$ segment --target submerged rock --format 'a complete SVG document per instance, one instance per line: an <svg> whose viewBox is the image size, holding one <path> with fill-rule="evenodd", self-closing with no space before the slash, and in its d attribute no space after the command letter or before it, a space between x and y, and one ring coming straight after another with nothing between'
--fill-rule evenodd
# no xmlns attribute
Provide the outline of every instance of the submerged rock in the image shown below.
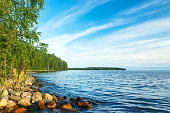
<svg viewBox="0 0 170 113"><path fill-rule="evenodd" d="M78 101L78 105L80 108L89 109L91 108L91 106L88 102L84 101L80 101L79 103Z"/></svg>
<svg viewBox="0 0 170 113"><path fill-rule="evenodd" d="M93 105L98 105L98 103L96 102L92 102Z"/></svg>

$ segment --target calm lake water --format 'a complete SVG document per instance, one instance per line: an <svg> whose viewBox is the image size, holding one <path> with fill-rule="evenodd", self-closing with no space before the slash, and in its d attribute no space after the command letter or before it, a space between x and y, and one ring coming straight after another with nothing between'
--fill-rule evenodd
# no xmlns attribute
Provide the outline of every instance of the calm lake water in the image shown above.
<svg viewBox="0 0 170 113"><path fill-rule="evenodd" d="M100 103L94 107L93 105L91 110L83 111L80 112L97 113L101 113L124 112L133 112L131 113L138 112L170 112L170 71L109 71L87 70L73 71L60 71L56 72L40 73L34 75L39 76L41 80L45 81L46 86L42 87L42 90L49 93L53 93L56 92L63 96L74 97L78 97L78 96L95 101ZM51 89L47 88L50 85Z"/></svg>

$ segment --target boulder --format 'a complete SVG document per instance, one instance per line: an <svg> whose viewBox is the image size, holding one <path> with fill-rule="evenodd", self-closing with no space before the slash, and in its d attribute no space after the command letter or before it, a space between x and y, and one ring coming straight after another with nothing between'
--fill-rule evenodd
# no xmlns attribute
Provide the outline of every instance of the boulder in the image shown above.
<svg viewBox="0 0 170 113"><path fill-rule="evenodd" d="M9 112L7 113L14 111L12 110L16 109L16 103L13 101L8 101L8 103L5 109L5 112Z"/></svg>
<svg viewBox="0 0 170 113"><path fill-rule="evenodd" d="M21 98L27 97L31 97L32 94L29 92L24 92L21 94Z"/></svg>
<svg viewBox="0 0 170 113"><path fill-rule="evenodd" d="M15 109L13 113L26 113L27 111L27 109L23 108L17 108L19 109Z"/></svg>
<svg viewBox="0 0 170 113"><path fill-rule="evenodd" d="M53 97L49 94L48 93L44 93L42 97L43 97L44 100L48 102L49 101L53 101Z"/></svg>
<svg viewBox="0 0 170 113"><path fill-rule="evenodd" d="M11 95L10 98L10 99L14 101L18 101L21 100L21 97Z"/></svg>
<svg viewBox="0 0 170 113"><path fill-rule="evenodd" d="M1 94L2 98L4 96L8 96L8 94L9 94L7 89L5 88L3 91L2 96Z"/></svg>
<svg viewBox="0 0 170 113"><path fill-rule="evenodd" d="M41 109L45 109L45 105L44 101L40 100L38 100L37 105L38 108Z"/></svg>
<svg viewBox="0 0 170 113"><path fill-rule="evenodd" d="M91 108L91 106L88 102L84 101L80 101L79 103L78 101L78 105L80 108L89 109Z"/></svg>
<svg viewBox="0 0 170 113"><path fill-rule="evenodd" d="M7 100L4 98L3 97L0 101L0 109L4 109L2 108L6 107L7 103Z"/></svg>
<svg viewBox="0 0 170 113"><path fill-rule="evenodd" d="M19 105L23 107L27 107L31 105L30 100L30 98L28 97L26 97L24 98L19 101L18 102Z"/></svg>
<svg viewBox="0 0 170 113"><path fill-rule="evenodd" d="M25 86L32 86L32 81L31 80L27 80L26 82L25 80Z"/></svg>
<svg viewBox="0 0 170 113"><path fill-rule="evenodd" d="M47 101L47 106L48 108L52 108L52 109L56 108L56 102L54 101L49 101L48 103Z"/></svg>
<svg viewBox="0 0 170 113"><path fill-rule="evenodd" d="M32 99L32 103L38 102L38 100L42 100L42 96L40 92L36 92L34 93L33 94Z"/></svg>
<svg viewBox="0 0 170 113"><path fill-rule="evenodd" d="M65 109L69 110L73 108L72 107L70 103L67 101L65 100L60 103L59 104L59 108L61 109Z"/></svg>
<svg viewBox="0 0 170 113"><path fill-rule="evenodd" d="M20 97L20 92L13 92L13 95L16 96Z"/></svg>

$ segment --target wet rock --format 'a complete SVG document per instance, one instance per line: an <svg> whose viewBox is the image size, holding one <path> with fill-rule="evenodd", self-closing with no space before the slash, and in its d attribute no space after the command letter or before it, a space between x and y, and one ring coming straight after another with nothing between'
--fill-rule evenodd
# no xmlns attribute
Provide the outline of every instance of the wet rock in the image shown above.
<svg viewBox="0 0 170 113"><path fill-rule="evenodd" d="M80 101L79 103L78 101L78 105L80 108L89 109L91 108L91 106L88 102L84 101Z"/></svg>
<svg viewBox="0 0 170 113"><path fill-rule="evenodd" d="M0 99L0 109L4 109L2 108L6 107L7 103L7 100L5 98L1 98L3 99Z"/></svg>
<svg viewBox="0 0 170 113"><path fill-rule="evenodd" d="M8 94L9 94L7 89L5 87L1 96L3 97L4 96L8 96Z"/></svg>
<svg viewBox="0 0 170 113"><path fill-rule="evenodd" d="M52 93L56 96L58 96L58 93Z"/></svg>
<svg viewBox="0 0 170 113"><path fill-rule="evenodd" d="M15 112L12 113L26 113L27 111L27 109L23 108L19 108L13 111Z"/></svg>
<svg viewBox="0 0 170 113"><path fill-rule="evenodd" d="M65 99L67 99L67 96L62 97Z"/></svg>
<svg viewBox="0 0 170 113"><path fill-rule="evenodd" d="M10 98L10 99L14 101L18 101L21 100L21 97L11 95Z"/></svg>
<svg viewBox="0 0 170 113"><path fill-rule="evenodd" d="M21 94L21 98L27 97L31 97L32 94L29 92L24 92Z"/></svg>
<svg viewBox="0 0 170 113"><path fill-rule="evenodd" d="M78 101L82 101L84 99L80 97L79 97L75 100Z"/></svg>
<svg viewBox="0 0 170 113"><path fill-rule="evenodd" d="M74 98L70 98L70 101L76 101L76 98L72 97Z"/></svg>
<svg viewBox="0 0 170 113"><path fill-rule="evenodd" d="M96 102L92 102L93 105L98 105L98 103Z"/></svg>
<svg viewBox="0 0 170 113"><path fill-rule="evenodd" d="M38 107L34 104L32 104L29 108L30 113L34 113L34 112L38 111Z"/></svg>
<svg viewBox="0 0 170 113"><path fill-rule="evenodd" d="M59 108L61 109L65 109L69 110L73 108L72 107L70 103L67 101L65 100L60 103L59 104Z"/></svg>
<svg viewBox="0 0 170 113"><path fill-rule="evenodd" d="M56 96L54 95L52 95L53 99L53 102L54 100L57 104L58 102L58 100Z"/></svg>
<svg viewBox="0 0 170 113"><path fill-rule="evenodd" d="M24 98L19 101L18 102L19 105L25 107L27 107L31 105L30 100L30 98L28 97L26 97Z"/></svg>
<svg viewBox="0 0 170 113"><path fill-rule="evenodd" d="M65 99L59 96L57 98L59 102L60 100L60 102L64 100Z"/></svg>
<svg viewBox="0 0 170 113"><path fill-rule="evenodd" d="M44 101L40 100L38 100L37 105L38 108L41 109L45 109L45 105Z"/></svg>
<svg viewBox="0 0 170 113"><path fill-rule="evenodd" d="M42 100L42 96L40 92L36 92L34 93L33 94L32 99L32 103L38 102L38 100Z"/></svg>
<svg viewBox="0 0 170 113"><path fill-rule="evenodd" d="M52 108L52 109L56 108L56 102L54 101L49 101L48 103L47 101L47 106L48 108Z"/></svg>
<svg viewBox="0 0 170 113"><path fill-rule="evenodd" d="M53 99L53 98L50 94L46 93L44 93L42 97L43 97L44 100L48 102L48 101L52 101Z"/></svg>

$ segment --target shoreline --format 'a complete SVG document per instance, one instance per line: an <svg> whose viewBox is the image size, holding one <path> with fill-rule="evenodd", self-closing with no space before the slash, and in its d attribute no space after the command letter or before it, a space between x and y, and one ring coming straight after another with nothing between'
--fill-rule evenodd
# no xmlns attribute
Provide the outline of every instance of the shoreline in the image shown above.
<svg viewBox="0 0 170 113"><path fill-rule="evenodd" d="M92 105L96 105L99 103L94 102L89 101L91 100L84 100L83 98L79 97L75 98L71 98L64 96L59 96L57 92L52 94L46 93L42 93L41 87L45 86L45 85L44 81L39 81L38 78L40 78L33 75L28 75L27 73L27 80L23 81L22 85L21 86L20 85L18 90L15 89L15 87L9 87L7 86L2 89L1 90L2 94L0 100L0 113L27 113L37 112L37 113L44 110L52 110L49 112L60 112L64 111L77 112L83 110L87 110L92 108Z"/></svg>

